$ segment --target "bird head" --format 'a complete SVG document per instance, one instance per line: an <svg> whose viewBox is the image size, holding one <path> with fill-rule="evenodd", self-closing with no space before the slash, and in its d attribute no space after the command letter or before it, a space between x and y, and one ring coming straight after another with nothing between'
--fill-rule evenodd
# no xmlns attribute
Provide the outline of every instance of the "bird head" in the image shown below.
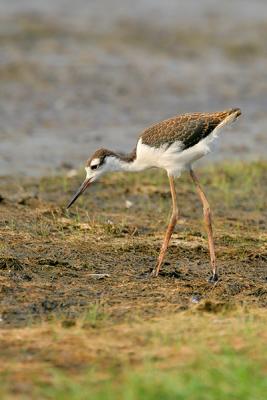
<svg viewBox="0 0 267 400"><path fill-rule="evenodd" d="M67 206L68 209L87 188L102 175L107 172L113 169L112 167L115 162L111 162L116 158L116 154L109 150L105 149L99 149L87 160L85 168L86 173L86 177L84 181L77 191L73 196Z"/></svg>

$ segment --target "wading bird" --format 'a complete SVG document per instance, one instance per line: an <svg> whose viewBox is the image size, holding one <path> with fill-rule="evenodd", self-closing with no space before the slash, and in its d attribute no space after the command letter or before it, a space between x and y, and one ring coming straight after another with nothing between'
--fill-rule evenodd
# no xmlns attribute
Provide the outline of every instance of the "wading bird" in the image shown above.
<svg viewBox="0 0 267 400"><path fill-rule="evenodd" d="M232 122L242 114L239 108L234 108L226 111L211 113L199 113L185 114L162 121L144 130L141 134L134 150L129 155L124 155L105 149L99 149L88 160L85 168L86 174L86 178L67 206L68 209L76 200L89 186L93 182L105 173L117 171L140 171L154 167L165 169L168 175L172 200L172 213L158 258L157 264L152 272L153 277L158 275L166 253L169 242L178 218L178 211L174 179L179 176L183 170L188 170L196 188L199 197L202 203L204 218L208 236L208 242L212 275L209 280L215 283L218 279L212 228L210 206L197 177L192 168L192 163L209 153L211 143L217 136L220 129Z"/></svg>

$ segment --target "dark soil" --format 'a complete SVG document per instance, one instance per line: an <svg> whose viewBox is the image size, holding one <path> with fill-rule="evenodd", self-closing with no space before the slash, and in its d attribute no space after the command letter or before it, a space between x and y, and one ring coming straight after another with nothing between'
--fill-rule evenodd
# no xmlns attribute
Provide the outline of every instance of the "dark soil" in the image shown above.
<svg viewBox="0 0 267 400"><path fill-rule="evenodd" d="M205 170L201 177L213 210L217 253L220 278L216 284L209 284L210 271L206 235L202 224L200 204L187 175L177 182L178 199L182 215L172 239L164 265L159 278L151 278L150 273L155 264L165 230L170 203L167 178L157 171L134 175L115 175L104 179L101 184L95 185L68 213L64 206L82 178L48 178L16 182L9 178L2 179L0 208L1 212L0 294L2 327L20 326L56 316L72 321L95 306L112 321L132 320L178 312L198 304L209 312L238 305L267 307L267 276L266 215L266 163L254 163L248 165L222 166L218 168Z"/></svg>

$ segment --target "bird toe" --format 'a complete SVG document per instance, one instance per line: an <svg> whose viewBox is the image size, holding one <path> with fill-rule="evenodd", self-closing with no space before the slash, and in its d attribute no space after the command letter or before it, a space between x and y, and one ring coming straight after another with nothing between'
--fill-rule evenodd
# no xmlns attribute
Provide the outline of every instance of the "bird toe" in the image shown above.
<svg viewBox="0 0 267 400"><path fill-rule="evenodd" d="M210 283L216 283L219 279L218 274L217 273L213 273L208 280Z"/></svg>

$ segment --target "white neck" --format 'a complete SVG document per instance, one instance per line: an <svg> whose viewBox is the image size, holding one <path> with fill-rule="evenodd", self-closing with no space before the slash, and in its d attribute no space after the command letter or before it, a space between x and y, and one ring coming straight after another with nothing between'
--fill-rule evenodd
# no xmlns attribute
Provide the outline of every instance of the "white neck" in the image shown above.
<svg viewBox="0 0 267 400"><path fill-rule="evenodd" d="M163 163L162 160L166 151L166 146L162 146L158 148L151 146L142 143L141 137L138 141L135 154L135 157L131 157L131 155L125 157L121 157L114 153L114 156L108 157L107 164L108 169L114 171L129 171L136 172L144 170L153 167L157 167L162 168Z"/></svg>
<svg viewBox="0 0 267 400"><path fill-rule="evenodd" d="M147 168L146 166L140 164L136 158L132 161L126 161L120 158L115 156L110 156L106 161L107 165L107 169L110 171L118 171L137 172L143 170Z"/></svg>

